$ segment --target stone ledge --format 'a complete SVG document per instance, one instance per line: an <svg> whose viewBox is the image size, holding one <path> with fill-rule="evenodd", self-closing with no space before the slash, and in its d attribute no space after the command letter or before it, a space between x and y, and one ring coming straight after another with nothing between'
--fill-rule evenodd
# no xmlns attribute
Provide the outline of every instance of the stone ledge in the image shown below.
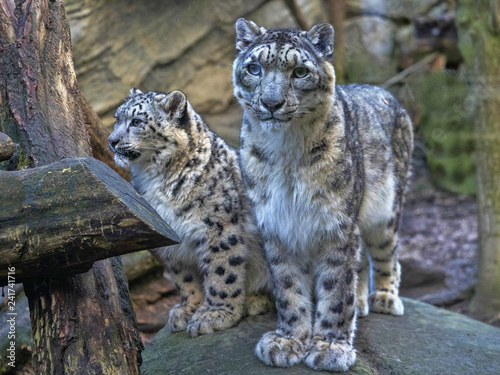
<svg viewBox="0 0 500 375"><path fill-rule="evenodd" d="M365 318L359 320L357 335L355 342L358 358L355 364L346 374L387 374L452 375L471 374L478 375L487 374L496 375L500 373L500 329L482 323L460 315L419 302L403 298L405 306L405 315L400 317L376 314L371 314ZM259 375L263 374L288 375L301 375L322 373L311 369L302 364L288 368L274 368L263 365L253 353L254 348L263 333L274 329L276 320L275 314L251 317L244 320L236 327L222 332L191 339L184 333L170 334L164 327L142 354L144 362L141 369L145 375L167 374L178 375L210 374L225 375Z"/></svg>

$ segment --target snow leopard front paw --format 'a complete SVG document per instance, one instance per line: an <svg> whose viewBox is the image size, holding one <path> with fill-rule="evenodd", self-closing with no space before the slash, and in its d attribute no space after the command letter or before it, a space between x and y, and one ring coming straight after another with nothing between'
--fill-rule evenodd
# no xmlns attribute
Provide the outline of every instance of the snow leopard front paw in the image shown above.
<svg viewBox="0 0 500 375"><path fill-rule="evenodd" d="M350 366L356 361L356 354L351 344L345 343L332 343L321 340L313 340L310 347L306 353L305 364L314 369L319 370L326 370L338 372L344 372L348 370Z"/></svg>
<svg viewBox="0 0 500 375"><path fill-rule="evenodd" d="M404 307L402 302L400 298L394 294L386 292L380 291L376 291L369 295L369 299L370 311L381 313L396 315L404 315Z"/></svg>
<svg viewBox="0 0 500 375"><path fill-rule="evenodd" d="M285 337L274 330L263 335L256 347L255 352L259 359L268 365L279 367L289 367L300 362L304 356L306 348L304 344L292 337Z"/></svg>
<svg viewBox="0 0 500 375"><path fill-rule="evenodd" d="M241 316L233 312L220 307L210 306L201 306L192 317L187 324L187 331L190 337L196 337L200 335L212 333L216 331L227 329L235 325L240 320Z"/></svg>
<svg viewBox="0 0 500 375"><path fill-rule="evenodd" d="M196 310L195 308L188 305L181 304L177 304L170 310L169 317L167 327L172 332L177 332L185 330L187 326L188 322L191 318Z"/></svg>

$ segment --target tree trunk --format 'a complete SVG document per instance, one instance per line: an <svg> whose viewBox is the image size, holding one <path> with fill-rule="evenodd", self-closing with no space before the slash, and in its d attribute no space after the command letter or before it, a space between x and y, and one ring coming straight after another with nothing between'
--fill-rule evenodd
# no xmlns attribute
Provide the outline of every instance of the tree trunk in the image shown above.
<svg viewBox="0 0 500 375"><path fill-rule="evenodd" d="M491 317L500 313L500 88L499 84L500 76L500 0L482 1L465 0L460 3L457 16L459 35L459 45L465 60L469 81L471 85L472 114L475 124L477 145L476 150L479 214L479 253L478 276L475 293L470 306L471 312L483 317Z"/></svg>
<svg viewBox="0 0 500 375"><path fill-rule="evenodd" d="M81 98L73 68L69 28L62 0L0 1L0 130L10 136L20 147L18 165L19 169L51 163L66 157L91 156L91 149L84 122ZM92 269L87 273L61 279L46 277L24 284L29 301L34 340L34 371L39 374L139 374L142 346L119 259L113 258L95 263Z"/></svg>
<svg viewBox="0 0 500 375"><path fill-rule="evenodd" d="M12 137L14 142L21 144L26 157L21 167L34 166L48 164L65 157L78 156L91 156L91 151L88 134L85 128L80 96L72 64L69 28L62 1L25 0L0 2L0 39L2 50L0 69L2 80L2 112L4 132Z"/></svg>
<svg viewBox="0 0 500 375"><path fill-rule="evenodd" d="M14 172L0 171L0 202L5 202L0 213L0 286L8 284L8 267L15 266L17 283L33 277L56 274L72 275L89 270L96 261L124 254L178 243L178 237L150 205L136 193L135 189L104 164L93 158L69 158L46 166Z"/></svg>

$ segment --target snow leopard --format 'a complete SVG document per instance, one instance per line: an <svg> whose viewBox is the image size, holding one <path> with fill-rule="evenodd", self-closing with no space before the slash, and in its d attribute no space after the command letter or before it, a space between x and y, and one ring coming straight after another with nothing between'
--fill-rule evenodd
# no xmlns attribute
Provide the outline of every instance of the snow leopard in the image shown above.
<svg viewBox="0 0 500 375"><path fill-rule="evenodd" d="M314 369L345 371L355 362L356 354L353 345L357 316L366 316L370 311L398 315L403 314L404 308L399 296L400 270L397 252L399 222L412 151L412 123L407 113L390 93L374 86L353 84L337 85L332 64L334 28L327 23L316 25L308 31L292 29L267 29L244 19L236 21L236 56L233 66L234 94L244 111L240 137L240 163L244 181L264 239L267 260L271 270L278 315L277 330L264 334L255 348L256 355L267 365L286 367L302 362ZM373 288L370 294L370 264L373 277Z"/></svg>
<svg viewBox="0 0 500 375"><path fill-rule="evenodd" d="M176 90L167 94L155 92L144 93L137 89L130 89L130 95L116 112L114 129L109 138L109 147L117 164L131 170L133 186L173 229L181 239L181 244L152 250L161 260L180 293L181 301L170 310L167 328L174 332L185 330L192 337L228 328L235 325L246 313L252 315L266 312L273 304L269 298L271 294L271 279L265 258L263 245L248 198L245 194L237 153L212 131L208 127L181 91Z"/></svg>

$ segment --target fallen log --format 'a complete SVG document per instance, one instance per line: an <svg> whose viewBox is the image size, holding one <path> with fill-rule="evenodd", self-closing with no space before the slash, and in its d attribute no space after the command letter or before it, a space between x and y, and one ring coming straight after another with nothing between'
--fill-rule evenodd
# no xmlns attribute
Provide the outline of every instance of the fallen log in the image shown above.
<svg viewBox="0 0 500 375"><path fill-rule="evenodd" d="M146 201L139 196L131 186L105 164L92 158L69 158L49 165L15 172L0 171L0 200L2 204L0 215L0 286L7 284L8 267L15 267L16 283L36 276L49 275L65 276L88 271L95 261L135 251L178 243L178 237Z"/></svg>

